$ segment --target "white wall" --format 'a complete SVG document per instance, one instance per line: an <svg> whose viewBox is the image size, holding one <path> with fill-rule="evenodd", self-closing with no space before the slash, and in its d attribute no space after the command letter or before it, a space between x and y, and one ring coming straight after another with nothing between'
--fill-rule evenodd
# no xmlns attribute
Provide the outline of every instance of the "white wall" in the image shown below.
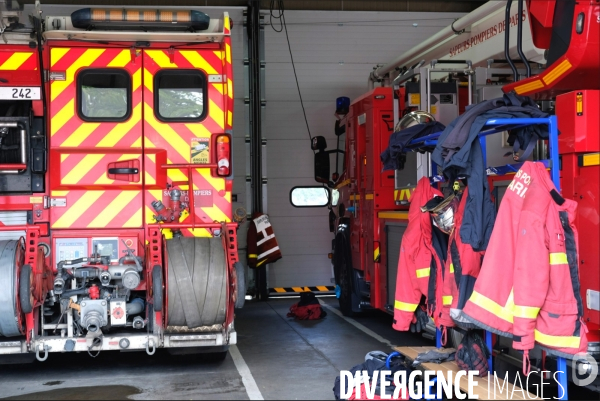
<svg viewBox="0 0 600 401"><path fill-rule="evenodd" d="M366 91L368 76L375 64L385 64L450 24L465 14L455 13L305 11L285 11L290 42L303 99L312 136L321 135L327 137L329 148L336 147L333 133L335 104L336 97L347 96L354 99ZM332 235L328 228L328 208L294 208L289 201L289 193L292 187L302 185L315 185L313 177L313 156L294 78L285 32L277 33L267 26L265 30L266 92L267 103L263 136L267 138L268 162L266 175L268 179L268 210L283 256L281 260L269 266L269 287L283 287L329 285L332 277L331 265L327 255L331 250Z"/></svg>

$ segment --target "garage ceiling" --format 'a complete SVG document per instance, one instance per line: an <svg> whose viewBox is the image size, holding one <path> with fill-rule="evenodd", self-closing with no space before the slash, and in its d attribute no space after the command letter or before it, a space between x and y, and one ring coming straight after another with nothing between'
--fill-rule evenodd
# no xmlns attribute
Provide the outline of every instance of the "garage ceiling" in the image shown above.
<svg viewBox="0 0 600 401"><path fill-rule="evenodd" d="M372 0L368 1L360 0L284 0L285 9L294 10L321 10L344 11L409 11L414 12L418 11L425 12L470 12L487 1L477 0L450 1L444 0ZM41 0L42 5L46 4L65 5L82 5L121 6L125 5L142 6L163 6L167 5L200 7L205 6L227 7L242 6L248 6L249 0ZM267 0L251 0L260 2L260 7L266 10L270 8L271 1ZM35 0L20 0L24 4L33 4Z"/></svg>

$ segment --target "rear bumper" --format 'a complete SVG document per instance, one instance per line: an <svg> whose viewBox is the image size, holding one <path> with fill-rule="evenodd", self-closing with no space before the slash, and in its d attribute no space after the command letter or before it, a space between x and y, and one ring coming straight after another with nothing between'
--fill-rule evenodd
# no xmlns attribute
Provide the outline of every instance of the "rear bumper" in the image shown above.
<svg viewBox="0 0 600 401"><path fill-rule="evenodd" d="M94 338L62 338L58 336L47 336L38 338L31 342L30 348L24 339L14 339L0 338L0 355L32 353L36 353L43 359L45 352L85 352L89 351L93 353L100 351L145 351L151 354L158 348L214 347L232 345L237 343L237 332L232 328L226 332L178 334L164 334L160 336L152 334L127 334L103 336L100 344L93 345Z"/></svg>

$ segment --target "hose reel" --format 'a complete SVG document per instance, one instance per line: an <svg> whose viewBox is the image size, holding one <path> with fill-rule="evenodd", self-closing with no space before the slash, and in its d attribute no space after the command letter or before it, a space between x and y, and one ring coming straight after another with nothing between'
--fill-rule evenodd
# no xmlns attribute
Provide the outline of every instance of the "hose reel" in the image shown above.
<svg viewBox="0 0 600 401"><path fill-rule="evenodd" d="M22 335L23 333L20 305L18 301L18 276L24 260L24 251L22 242L14 240L4 240L0 242L0 336L11 337Z"/></svg>

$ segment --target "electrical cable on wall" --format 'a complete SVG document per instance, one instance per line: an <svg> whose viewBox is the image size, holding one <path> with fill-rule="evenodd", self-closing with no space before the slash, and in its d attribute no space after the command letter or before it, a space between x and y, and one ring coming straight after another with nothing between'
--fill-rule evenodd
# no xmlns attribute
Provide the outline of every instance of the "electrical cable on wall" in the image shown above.
<svg viewBox="0 0 600 401"><path fill-rule="evenodd" d="M270 0L270 22L271 26L274 31L279 33L285 31L290 57L298 92L303 113L309 137L312 143L312 137L309 126L303 101L300 89L294 61L288 34L286 22L285 20L283 0ZM275 27L274 20L276 20L279 25L279 29Z"/></svg>
<svg viewBox="0 0 600 401"><path fill-rule="evenodd" d="M290 57L301 105L306 126L310 141L312 142L312 137L301 92L291 48L284 12L285 12L283 0L270 0L270 24L273 30L278 33L285 31ZM327 185L323 183L322 185L327 191ZM276 28L276 23L280 24L278 28ZM312 153L316 153L314 149ZM337 166L337 158L336 160L336 168ZM276 20L275 25L274 20Z"/></svg>

